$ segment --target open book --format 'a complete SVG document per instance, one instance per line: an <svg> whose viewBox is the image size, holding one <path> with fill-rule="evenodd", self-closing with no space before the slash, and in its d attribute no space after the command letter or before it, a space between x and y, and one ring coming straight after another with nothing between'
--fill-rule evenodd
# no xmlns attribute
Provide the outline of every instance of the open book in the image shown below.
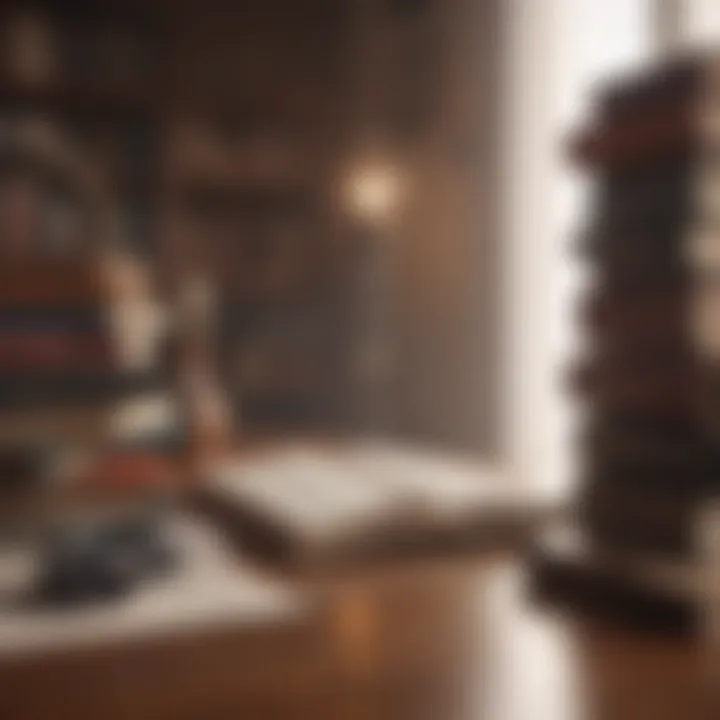
<svg viewBox="0 0 720 720"><path fill-rule="evenodd" d="M279 448L243 458L226 460L208 472L204 492L211 505L241 530L249 529L296 560L319 561L420 547L429 551L447 549L450 544L475 545L511 534L526 533L547 509L543 503L523 492L491 464L459 460L426 451L372 442L362 442L321 449L300 446Z"/></svg>

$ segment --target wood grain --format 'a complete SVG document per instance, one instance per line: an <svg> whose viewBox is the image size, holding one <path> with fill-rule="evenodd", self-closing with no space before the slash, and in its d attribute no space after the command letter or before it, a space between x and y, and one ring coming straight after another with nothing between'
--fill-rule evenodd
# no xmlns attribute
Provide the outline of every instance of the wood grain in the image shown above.
<svg viewBox="0 0 720 720"><path fill-rule="evenodd" d="M577 618L555 615L532 606L526 595L522 567L515 560L500 557L450 563L425 563L379 569L321 581L295 580L318 594L323 610L304 626L273 632L205 634L155 645L129 645L111 652L52 658L0 668L0 717L10 720L29 718L271 718L379 720L449 720L471 718L494 720L560 720L644 718L680 719L703 718L712 697L702 689L707 678L700 649L690 640L655 639L618 631Z"/></svg>

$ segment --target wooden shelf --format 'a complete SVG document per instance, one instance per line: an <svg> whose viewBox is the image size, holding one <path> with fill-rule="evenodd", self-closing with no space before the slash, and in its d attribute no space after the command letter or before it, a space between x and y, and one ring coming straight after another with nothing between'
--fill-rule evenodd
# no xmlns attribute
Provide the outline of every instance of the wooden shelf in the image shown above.
<svg viewBox="0 0 720 720"><path fill-rule="evenodd" d="M0 106L29 111L49 112L75 117L120 122L152 118L159 106L157 93L144 94L90 89L70 86L42 85L33 86L2 79L0 83Z"/></svg>

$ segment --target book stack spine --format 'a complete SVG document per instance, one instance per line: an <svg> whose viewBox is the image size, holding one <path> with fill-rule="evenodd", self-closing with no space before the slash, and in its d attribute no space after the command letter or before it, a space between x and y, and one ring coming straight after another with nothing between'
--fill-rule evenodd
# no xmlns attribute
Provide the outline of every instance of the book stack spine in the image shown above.
<svg viewBox="0 0 720 720"><path fill-rule="evenodd" d="M94 310L82 308L24 309L5 309L0 309L0 372L9 376L28 373L95 372L109 369L112 365L112 352L104 330L102 318Z"/></svg>
<svg viewBox="0 0 720 720"><path fill-rule="evenodd" d="M23 292L8 295L0 292L0 453L7 451L14 453L26 446L31 453L38 447L66 442L75 436L78 440L108 436L115 416L132 401L154 397L168 390L167 369L155 362L141 366L128 365L120 355L118 347L131 341L124 335L120 338L109 312L107 299L102 292L98 271L78 265L53 267L30 262L15 266L16 287ZM81 297L74 292L64 293L65 287L44 280L66 278L68 287L74 286L87 290L96 285L96 290ZM4 269L10 275L10 266Z"/></svg>
<svg viewBox="0 0 720 720"><path fill-rule="evenodd" d="M579 243L584 257L593 264L598 280L583 308L581 318L586 327L587 353L572 373L573 387L590 402L590 422L583 440L585 464L579 518L595 544L603 548L661 554L690 552L693 544L693 524L700 504L718 483L716 441L707 418L713 414L707 400L713 386L713 363L707 352L707 332L699 334L699 289L708 270L699 266L693 250L698 226L702 221L701 197L708 194L702 168L712 154L700 120L713 102L707 88L715 61L693 57L620 82L600 92L595 125L572 145L575 158L591 168L597 179L593 210ZM720 312L713 316L705 325L720 325Z"/></svg>

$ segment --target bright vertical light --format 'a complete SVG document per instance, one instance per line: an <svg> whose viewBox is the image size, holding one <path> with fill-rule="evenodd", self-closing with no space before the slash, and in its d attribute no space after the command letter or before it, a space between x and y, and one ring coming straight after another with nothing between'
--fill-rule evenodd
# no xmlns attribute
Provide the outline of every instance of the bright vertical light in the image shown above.
<svg viewBox="0 0 720 720"><path fill-rule="evenodd" d="M562 141L568 130L582 123L594 81L640 62L651 53L651 0L510 0L506 5L506 85L510 88L505 109L506 204L505 208L506 324L509 328L507 343L506 410L505 424L506 450L521 481L551 492L565 493L575 476L572 432L577 422L577 412L562 389L562 374L582 341L572 311L586 280L585 270L570 253L573 233L581 229L583 200L586 182L565 164Z"/></svg>
<svg viewBox="0 0 720 720"><path fill-rule="evenodd" d="M683 4L682 11L683 26L680 31L683 39L692 44L706 45L704 44L716 45L720 39L720 2L716 0L680 0Z"/></svg>

